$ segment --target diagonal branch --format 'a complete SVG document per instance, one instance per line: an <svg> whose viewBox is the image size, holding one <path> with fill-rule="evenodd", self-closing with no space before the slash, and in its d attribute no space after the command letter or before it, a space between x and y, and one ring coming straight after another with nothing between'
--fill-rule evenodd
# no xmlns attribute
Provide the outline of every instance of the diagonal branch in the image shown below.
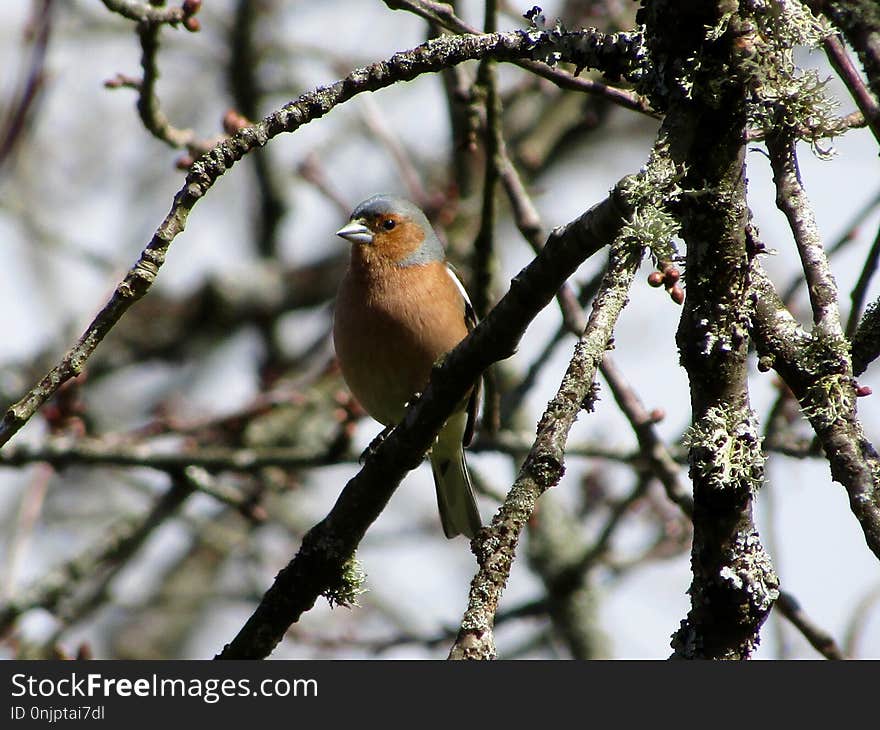
<svg viewBox="0 0 880 730"><path fill-rule="evenodd" d="M830 634L813 622L800 605L796 598L785 591L781 591L778 599L774 605L774 610L780 612L794 625L816 650L828 659L836 660L845 659L845 655Z"/></svg>
<svg viewBox="0 0 880 730"><path fill-rule="evenodd" d="M42 608L54 613L67 623L81 618L99 603L113 578L123 569L155 530L178 511L181 506L195 490L194 485L181 472L173 476L172 485L157 501L145 516L138 518L125 518L109 529L100 542L52 570L41 580L14 599L0 606L0 635L4 634L20 615L35 608ZM82 585L84 577L88 577L87 588Z"/></svg>
<svg viewBox="0 0 880 730"><path fill-rule="evenodd" d="M830 62L842 79L862 114L867 125L878 142L880 142L880 105L863 82L857 70L850 59L841 40L835 36L828 36L822 42Z"/></svg>
<svg viewBox="0 0 880 730"><path fill-rule="evenodd" d="M52 27L54 9L53 0L43 0L40 4L34 3L33 17L29 21L33 28L33 38L29 64L17 90L15 99L6 100L7 108L0 116L0 170L10 158L30 126L28 122L40 97L46 78L45 67Z"/></svg>
<svg viewBox="0 0 880 730"><path fill-rule="evenodd" d="M858 279L850 295L852 305L845 329L846 336L852 339L860 320L863 309L865 297L871 280L877 268L880 257L880 229L878 229Z"/></svg>
<svg viewBox="0 0 880 730"><path fill-rule="evenodd" d="M832 337L843 337L838 306L837 286L832 275L813 211L801 181L798 166L794 139L784 133L768 136L766 141L776 187L776 204L786 217L793 233L797 249L800 256L813 313L813 320L819 332Z"/></svg>
<svg viewBox="0 0 880 730"><path fill-rule="evenodd" d="M856 412L856 394L849 363L847 344L806 333L787 310L764 272L757 266L753 266L752 285L756 301L753 323L753 333L759 353L771 357L774 368L793 392L804 414L815 431L830 464L832 477L844 486L849 497L851 510L860 523L869 547L880 560L880 458L872 445L865 437Z"/></svg>
<svg viewBox="0 0 880 730"><path fill-rule="evenodd" d="M531 515L538 497L545 491L558 483L564 472L565 448L569 432L581 410L591 410L594 398L594 379L612 335L618 317L627 300L629 289L640 262L639 252L634 251L631 242L612 246L611 261L582 338L578 342L557 394L550 402L538 425L536 439L507 498L489 527L484 530L474 545L480 569L472 580L468 606L461 623L461 628L449 655L450 659L495 659L493 626L499 600L507 581L521 531Z"/></svg>
<svg viewBox="0 0 880 730"><path fill-rule="evenodd" d="M828 16L836 27L841 30L848 42L857 53L863 67L869 86L876 98L880 99L880 7L875 0L807 0L807 5L815 12L821 12Z"/></svg>

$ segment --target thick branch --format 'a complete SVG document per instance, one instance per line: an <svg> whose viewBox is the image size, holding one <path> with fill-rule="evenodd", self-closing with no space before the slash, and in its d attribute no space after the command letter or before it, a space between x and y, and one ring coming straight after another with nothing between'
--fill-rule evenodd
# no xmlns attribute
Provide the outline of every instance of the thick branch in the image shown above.
<svg viewBox="0 0 880 730"><path fill-rule="evenodd" d="M759 640L759 632L778 593L778 582L752 519L752 496L763 481L763 460L758 429L750 404L747 380L749 307L749 260L744 231L749 216L745 200L744 147L747 119L746 104L753 66L739 66L738 44L749 44L753 26L721 3L678 3L657 1L644 6L639 16L646 25L646 39L665 98L654 100L655 106L668 106L660 138L668 141L671 164L686 171L680 185L684 192L670 209L677 218L686 247L687 294L677 336L682 365L688 370L693 424L688 437L690 473L694 488L691 609L671 641L677 658L748 659ZM724 33L715 38L706 28L724 27Z"/></svg>

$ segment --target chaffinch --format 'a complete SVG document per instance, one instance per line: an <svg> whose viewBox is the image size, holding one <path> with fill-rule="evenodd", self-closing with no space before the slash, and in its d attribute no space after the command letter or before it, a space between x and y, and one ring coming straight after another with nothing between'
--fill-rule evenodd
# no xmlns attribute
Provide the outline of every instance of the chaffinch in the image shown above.
<svg viewBox="0 0 880 730"><path fill-rule="evenodd" d="M341 373L354 396L374 419L388 427L402 420L407 403L427 385L433 362L456 346L467 334L477 320L464 288L446 261L443 246L420 207L407 200L389 195L378 195L361 202L338 234L352 243L350 265L339 287L334 318L334 340ZM462 448L473 436L478 396L476 385L441 430L429 454L443 531L449 539L460 534L473 538L482 525Z"/></svg>

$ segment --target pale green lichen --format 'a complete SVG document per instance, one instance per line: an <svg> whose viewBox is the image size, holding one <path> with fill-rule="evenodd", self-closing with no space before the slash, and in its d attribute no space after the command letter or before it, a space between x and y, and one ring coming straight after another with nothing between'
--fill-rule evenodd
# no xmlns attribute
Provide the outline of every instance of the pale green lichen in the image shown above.
<svg viewBox="0 0 880 730"><path fill-rule="evenodd" d="M803 3L790 0L750 0L746 9L753 28L750 40L752 52L739 60L742 65L751 66L754 80L754 97L749 106L750 123L767 134L786 129L796 137L810 143L815 155L825 158L831 155L833 151L820 147L819 140L840 136L848 127L836 114L840 102L826 94L827 79L821 79L815 70L802 68L793 60L796 48L816 49L833 30L825 19L813 15Z"/></svg>
<svg viewBox="0 0 880 730"><path fill-rule="evenodd" d="M686 171L673 163L668 151L668 144L661 140L656 145L648 162L637 174L629 176L623 183L622 192L632 210L631 214L620 230L618 241L650 250L656 262L673 260L677 253L673 240L680 230L676 218L668 211L668 206L679 198L683 191L679 184Z"/></svg>
<svg viewBox="0 0 880 730"><path fill-rule="evenodd" d="M827 429L837 421L851 414L855 406L855 394L852 378L841 374L831 374L820 378L806 388L801 404L801 410L804 416L819 430Z"/></svg>
<svg viewBox="0 0 880 730"><path fill-rule="evenodd" d="M790 49L799 46L817 48L825 38L833 33L833 29L824 16L815 16L801 0L749 0L745 4L749 12L749 16L755 21L761 33L772 40L777 47L786 47Z"/></svg>
<svg viewBox="0 0 880 730"><path fill-rule="evenodd" d="M634 209L633 213L621 229L620 234L621 239L632 243L642 248L648 248L657 256L658 251L667 261L672 250L671 241L678 232L678 225L675 219L666 211L652 204L648 203Z"/></svg>
<svg viewBox="0 0 880 730"><path fill-rule="evenodd" d="M805 370L813 375L812 381L805 389L800 401L801 410L804 416L813 424L814 428L824 429L829 427L841 418L846 418L854 412L856 395L854 383L848 362L850 347L849 341L841 335L823 334L815 332L804 344L802 363Z"/></svg>
<svg viewBox="0 0 880 730"><path fill-rule="evenodd" d="M835 114L840 102L826 94L827 79L820 79L815 69L802 70L795 76L762 86L760 103L751 107L751 123L767 132L781 128L792 130L795 136L809 142L814 153L823 160L833 156L833 150L824 148L818 143L822 139L832 138L844 133L848 128L845 122Z"/></svg>
<svg viewBox="0 0 880 730"><path fill-rule="evenodd" d="M342 574L339 583L335 586L326 590L323 594L332 607L341 606L350 608L359 606L358 597L368 591L363 586L366 581L366 574L360 562L355 557L351 557L344 565Z"/></svg>
<svg viewBox="0 0 880 730"><path fill-rule="evenodd" d="M714 488L719 489L735 488L745 485L754 493L763 484L763 472L764 458L757 420L753 411L712 407L686 433L684 443L689 449L689 459L693 476L701 478Z"/></svg>

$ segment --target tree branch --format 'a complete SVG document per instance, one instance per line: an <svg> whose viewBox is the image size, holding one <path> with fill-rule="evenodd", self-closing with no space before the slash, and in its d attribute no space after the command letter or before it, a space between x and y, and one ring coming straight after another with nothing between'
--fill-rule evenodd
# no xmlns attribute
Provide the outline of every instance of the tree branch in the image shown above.
<svg viewBox="0 0 880 730"><path fill-rule="evenodd" d="M163 7L149 2L140 2L136 0L102 0L105 6L110 10L131 20L153 24L160 24L164 23L175 25L182 22L192 14L185 11L182 6Z"/></svg>
<svg viewBox="0 0 880 730"><path fill-rule="evenodd" d="M835 26L841 30L849 43L857 53L864 69L870 87L876 99L880 99L880 8L874 0L807 0L807 3L814 12L822 12L831 19Z"/></svg>
<svg viewBox="0 0 880 730"><path fill-rule="evenodd" d="M845 654L838 646L833 637L820 627L814 623L804 611L793 595L781 590L779 597L774 605L774 610L779 610L802 634L817 651L828 659L837 660L846 659Z"/></svg>
<svg viewBox="0 0 880 730"><path fill-rule="evenodd" d="M813 320L818 332L830 337L839 338L843 336L838 305L837 287L831 272L813 212L800 178L795 149L795 141L784 133L768 136L766 141L776 187L776 205L785 215L790 225L801 260L813 313Z"/></svg>
<svg viewBox="0 0 880 730"><path fill-rule="evenodd" d="M753 266L752 283L756 301L753 323L753 333L759 353L771 358L772 366L796 396L804 416L808 419L824 449L834 480L842 484L848 493L851 509L861 525L869 548L880 560L880 458L872 445L865 437L857 415L855 387L850 367L848 347L846 342L806 333L784 306L773 286L759 266Z"/></svg>
<svg viewBox="0 0 880 730"><path fill-rule="evenodd" d="M499 600L509 574L522 528L531 515L536 501L542 493L559 482L564 471L565 446L570 429L582 409L592 410L594 376L612 335L614 326L627 298L630 286L640 261L640 252L633 251L631 243L617 243L612 248L610 263L591 315L555 397L551 400L538 425L538 435L502 507L474 544L480 569L472 580L468 606L461 623L461 628L449 655L451 659L495 659L493 626Z"/></svg>
<svg viewBox="0 0 880 730"><path fill-rule="evenodd" d="M880 106L862 80L858 72L851 61L842 42L836 36L828 36L822 41L830 63L838 73L852 96L864 119L877 141L880 142Z"/></svg>
<svg viewBox="0 0 880 730"><path fill-rule="evenodd" d="M582 78L539 61L521 60L513 60L514 64L550 81L563 89L601 96L611 103L656 118L660 117L647 103L644 98L634 92L607 85L601 82ZM479 34L479 29L469 25L456 15L451 5L430 0L383 0L390 9L406 10L456 33L463 34ZM615 78L625 74L622 68L609 66L606 71L610 77Z"/></svg>
<svg viewBox="0 0 880 730"><path fill-rule="evenodd" d="M846 336L852 339L860 320L865 298L871 279L876 271L880 254L880 230L879 228L869 251L859 277L850 295L851 303L851 308L845 331Z"/></svg>
<svg viewBox="0 0 880 730"><path fill-rule="evenodd" d="M659 138L668 145L669 168L682 171L678 200L660 203L674 215L687 248L686 269L687 293L676 339L690 385L692 424L688 434L690 473L694 491L691 608L672 640L675 659L748 659L759 640L759 632L777 596L778 582L752 518L752 500L763 479L763 459L758 428L750 403L747 376L750 309L748 281L749 257L745 234L748 212L745 200L744 143L747 127L747 108L755 65L742 64L738 49L754 42L755 26L722 3L680 3L659 1L644 5L639 17L646 25L646 40L657 77L655 84L667 97L651 101L668 109ZM710 79L723 77L726 83L716 87ZM719 34L707 33L707 28L719 29Z"/></svg>
<svg viewBox="0 0 880 730"><path fill-rule="evenodd" d="M8 106L2 115L0 122L0 169L8 162L28 127L28 121L44 86L46 57L50 39L55 7L52 0L43 0L40 4L34 3L33 17L29 21L34 29L33 34L32 49L26 73L20 81L16 99L7 101Z"/></svg>
<svg viewBox="0 0 880 730"><path fill-rule="evenodd" d="M96 606L105 593L110 582L136 553L155 529L174 514L196 488L182 473L172 479L172 485L156 502L148 514L139 519L126 519L113 526L101 542L53 570L37 584L24 591L22 595L0 607L0 634L5 633L19 615L34 608L43 608L56 614L63 621L77 621ZM80 582L88 576L88 587L84 589Z"/></svg>

